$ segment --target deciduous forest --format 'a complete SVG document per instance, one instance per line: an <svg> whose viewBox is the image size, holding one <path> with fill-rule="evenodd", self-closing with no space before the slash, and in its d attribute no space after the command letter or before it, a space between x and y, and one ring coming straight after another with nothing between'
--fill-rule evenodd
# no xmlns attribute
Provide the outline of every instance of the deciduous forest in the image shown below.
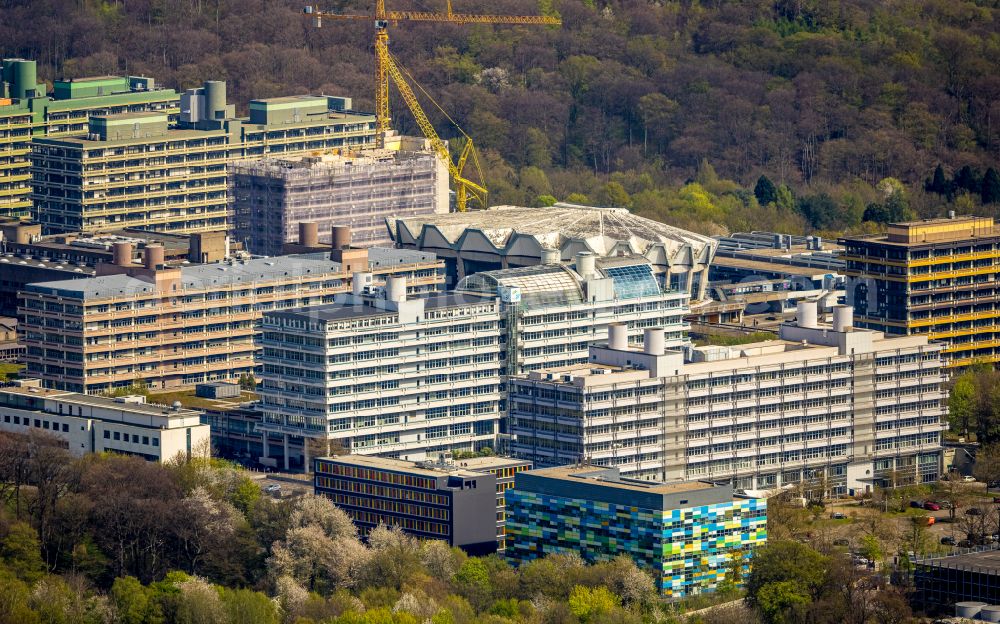
<svg viewBox="0 0 1000 624"><path fill-rule="evenodd" d="M831 521L822 520L823 510L769 501L768 530L773 542L756 554L751 572L731 562L716 592L670 601L657 594L652 575L624 555L587 565L578 553L554 554L514 567L501 556L471 557L442 541L420 541L395 528L378 526L363 539L346 513L321 496L265 497L252 474L224 461L176 458L164 465L112 454L73 457L59 440L41 432L24 435L0 432L0 622L24 624L647 624L786 624L790 622L880 624L900 624L910 619L906 590L886 584L883 578L853 564L845 549L830 541ZM929 539L920 522L907 535L896 535L871 507L853 522L864 557L881 562L897 551L924 552ZM995 527L995 516L986 510L976 519ZM958 482L952 501L968 500ZM969 525L970 538L986 529ZM905 497L890 503L905 508ZM720 610L699 611L716 604Z"/></svg>
<svg viewBox="0 0 1000 624"><path fill-rule="evenodd" d="M562 28L405 23L391 25L391 48L409 72L480 145L493 204L545 205L556 200L627 206L642 214L704 232L772 228L795 232L856 230L894 219L942 214L946 211L993 213L1000 195L997 159L1000 152L1000 4L990 0L454 0L456 12L560 15ZM44 79L123 72L155 76L166 86L189 89L205 79L228 79L230 98L243 111L249 99L299 93L352 95L359 110L373 110L372 27L364 22L327 22L317 30L302 12L301 0L0 0L0 52L37 59ZM419 132L404 104L393 96L394 126L405 133ZM327 0L320 9L369 13L370 0ZM442 10L444 0L400 0L389 8ZM423 102L445 138L461 136L426 98Z"/></svg>

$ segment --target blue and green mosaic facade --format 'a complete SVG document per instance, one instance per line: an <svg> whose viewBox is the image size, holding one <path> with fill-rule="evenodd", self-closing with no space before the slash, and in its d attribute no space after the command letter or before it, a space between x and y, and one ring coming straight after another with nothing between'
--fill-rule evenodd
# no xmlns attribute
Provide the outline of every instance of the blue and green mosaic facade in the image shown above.
<svg viewBox="0 0 1000 624"><path fill-rule="evenodd" d="M653 575L662 593L667 596L676 597L714 590L727 575L732 555L744 557L744 572L752 549L766 541L766 499L733 499L731 487L706 484L704 489L678 495L659 495L652 486L649 494L619 487L609 481L588 483L587 492L573 493L583 485L566 479L552 480L544 487L532 488L537 479L527 480L518 475L515 488L507 491L507 557L518 563L557 553L576 552L589 562L607 560L624 553ZM691 506L668 508L670 502L690 501ZM537 475L547 469L524 474ZM651 505L658 500L669 504ZM718 502L700 504L713 498Z"/></svg>

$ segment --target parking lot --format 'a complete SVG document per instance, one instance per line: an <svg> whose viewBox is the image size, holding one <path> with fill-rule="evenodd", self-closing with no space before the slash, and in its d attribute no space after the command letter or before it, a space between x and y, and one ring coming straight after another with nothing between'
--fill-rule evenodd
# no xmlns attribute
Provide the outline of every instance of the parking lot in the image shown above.
<svg viewBox="0 0 1000 624"><path fill-rule="evenodd" d="M306 475L290 473L254 473L253 477L257 482L264 494L276 498L288 498L300 496L313 492L313 484L311 475Z"/></svg>

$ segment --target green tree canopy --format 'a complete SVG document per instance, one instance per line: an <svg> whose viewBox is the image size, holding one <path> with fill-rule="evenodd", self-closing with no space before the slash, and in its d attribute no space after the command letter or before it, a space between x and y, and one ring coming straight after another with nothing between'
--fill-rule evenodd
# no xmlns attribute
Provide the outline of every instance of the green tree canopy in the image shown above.
<svg viewBox="0 0 1000 624"><path fill-rule="evenodd" d="M758 202L762 207L777 202L778 198L778 193L776 187L767 176L761 175L758 179L754 188L754 194Z"/></svg>

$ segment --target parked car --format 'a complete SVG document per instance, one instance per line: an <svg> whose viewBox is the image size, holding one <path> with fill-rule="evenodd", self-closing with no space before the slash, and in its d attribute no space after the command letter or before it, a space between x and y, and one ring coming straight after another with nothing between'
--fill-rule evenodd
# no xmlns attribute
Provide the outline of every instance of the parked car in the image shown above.
<svg viewBox="0 0 1000 624"><path fill-rule="evenodd" d="M909 503L909 507L919 509L923 507L923 502L916 500L911 500Z"/></svg>
<svg viewBox="0 0 1000 624"><path fill-rule="evenodd" d="M967 540L962 540L957 543L957 546L961 548L969 548L973 545L972 544L969 540L965 539Z"/></svg>
<svg viewBox="0 0 1000 624"><path fill-rule="evenodd" d="M955 546L956 542L955 538L951 536L945 536L940 539L940 543L943 545Z"/></svg>
<svg viewBox="0 0 1000 624"><path fill-rule="evenodd" d="M845 538L837 538L839 539L834 539L832 543L833 543L834 546L849 546L849 540Z"/></svg>
<svg viewBox="0 0 1000 624"><path fill-rule="evenodd" d="M930 511L940 511L941 507L938 503L931 501L926 501L923 506L924 509Z"/></svg>
<svg viewBox="0 0 1000 624"><path fill-rule="evenodd" d="M964 482L976 482L975 476L967 475L962 478L963 483Z"/></svg>
<svg viewBox="0 0 1000 624"><path fill-rule="evenodd" d="M265 487L264 490L266 493L270 493L272 494L277 493L281 491L281 484L272 484Z"/></svg>
<svg viewBox="0 0 1000 624"><path fill-rule="evenodd" d="M1000 497L994 497L993 499L993 503L996 504L1000 504Z"/></svg>
<svg viewBox="0 0 1000 624"><path fill-rule="evenodd" d="M841 512L832 512L830 516L832 520L833 519L837 520L844 519L846 518L845 514Z"/></svg>

